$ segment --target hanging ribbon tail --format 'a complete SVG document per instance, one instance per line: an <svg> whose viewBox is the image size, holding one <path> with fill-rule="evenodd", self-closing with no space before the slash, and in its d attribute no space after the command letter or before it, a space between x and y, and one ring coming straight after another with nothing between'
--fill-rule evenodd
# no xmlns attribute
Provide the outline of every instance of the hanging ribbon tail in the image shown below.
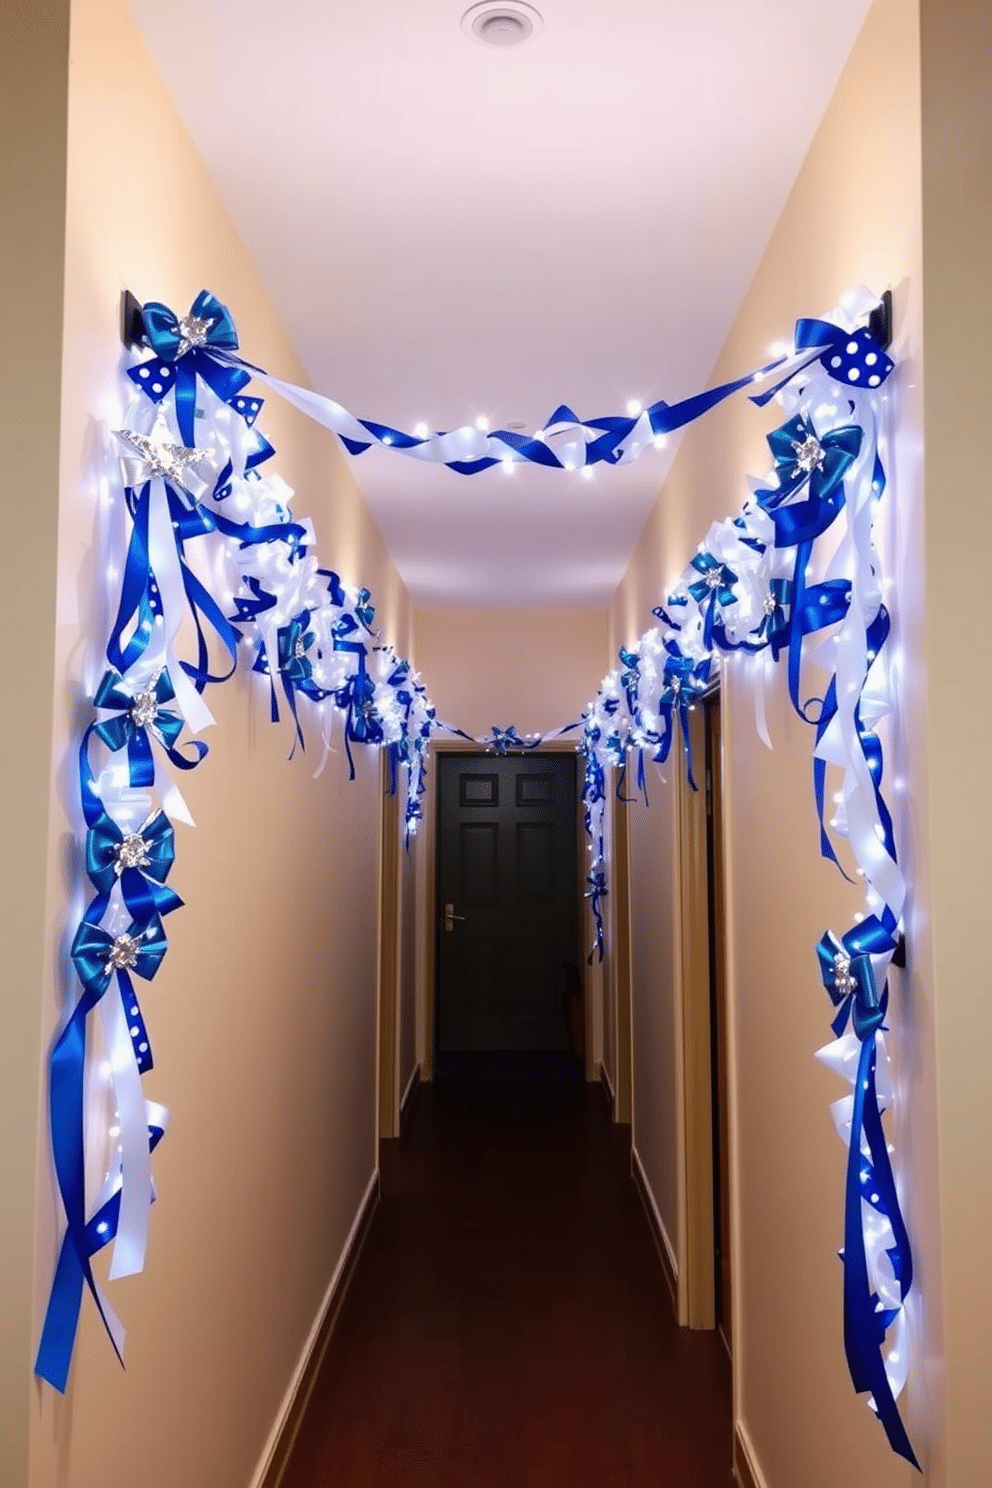
<svg viewBox="0 0 992 1488"><path fill-rule="evenodd" d="M89 1261L93 1252L86 1232L85 1211L84 1096L87 1015L105 991L110 979L100 975L87 986L62 1032L57 1039L50 1058L49 1108L56 1177L67 1224L36 1358L36 1373L63 1394L66 1388L84 1287L89 1289L118 1358L123 1365L123 1329L99 1290Z"/></svg>
<svg viewBox="0 0 992 1488"><path fill-rule="evenodd" d="M844 1327L845 1351L854 1388L859 1393L870 1391L876 1412L893 1450L920 1471L920 1466L903 1423L887 1377L882 1351L885 1335L885 1319L869 1283L862 1214L861 1170L864 1162L860 1140L866 1132L866 1115L874 1107L877 1122L877 1093L875 1085L875 1032L863 1041L854 1093L854 1103L847 1168L844 1261ZM886 1144L878 1121L881 1148L884 1153ZM872 1148L872 1161L878 1153Z"/></svg>

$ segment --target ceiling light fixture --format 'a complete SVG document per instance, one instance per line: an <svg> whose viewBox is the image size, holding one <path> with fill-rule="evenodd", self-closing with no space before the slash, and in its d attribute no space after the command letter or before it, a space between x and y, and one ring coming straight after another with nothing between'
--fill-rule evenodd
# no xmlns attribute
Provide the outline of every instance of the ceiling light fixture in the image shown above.
<svg viewBox="0 0 992 1488"><path fill-rule="evenodd" d="M519 0L483 0L469 8L462 17L462 28L477 40L491 46L502 47L518 45L530 39L539 32L543 24L542 16L534 7Z"/></svg>

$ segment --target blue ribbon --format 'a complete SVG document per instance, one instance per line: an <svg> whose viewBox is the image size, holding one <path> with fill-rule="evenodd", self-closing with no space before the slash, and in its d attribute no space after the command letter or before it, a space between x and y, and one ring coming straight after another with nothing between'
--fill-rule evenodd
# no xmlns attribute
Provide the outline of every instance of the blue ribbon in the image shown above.
<svg viewBox="0 0 992 1488"><path fill-rule="evenodd" d="M797 321L793 340L797 353L810 352L809 356L773 386L750 398L757 406L762 407L772 400L783 387L817 360L832 378L848 388L875 388L881 385L892 372L894 365L882 346L866 326L851 332L822 319L802 318Z"/></svg>
<svg viewBox="0 0 992 1488"><path fill-rule="evenodd" d="M66 1387L84 1286L90 1290L112 1342L113 1336L92 1272L91 1257L111 1235L97 1237L87 1225L85 1212L84 1091L87 1016L107 991L116 969L110 956L118 938L84 919L75 936L70 956L82 983L82 994L53 1047L50 1063L49 1104L55 1171L68 1224L46 1313L35 1368L37 1374L63 1393ZM127 933L133 955L131 965L140 977L153 977L168 945L160 922L154 919L142 924L130 923Z"/></svg>
<svg viewBox="0 0 992 1488"><path fill-rule="evenodd" d="M175 745L183 726L183 719L163 706L176 697L166 670L161 672L147 692L155 701L155 712L148 725L139 721L134 712L140 696L126 690L123 678L112 669L104 675L94 698L94 707L117 715L92 725L84 737L83 746L87 747L90 734L96 734L112 752L127 748L130 785L137 788L154 785L155 771L149 732L158 739L171 762L181 770L193 769L208 752L208 746L201 740L189 741L196 758L186 758Z"/></svg>
<svg viewBox="0 0 992 1488"><path fill-rule="evenodd" d="M882 828L882 844L893 861L897 861L892 817L881 789L883 774L883 754L879 738L864 725L859 702L854 711L854 721L857 737L872 780L877 818ZM820 826L821 855L840 866L826 828L826 762L813 755L814 794ZM881 605L878 614L866 632L868 658L866 676L885 645L890 629L890 618L885 607ZM816 727L816 743L817 747L837 714L836 680L832 678L825 694Z"/></svg>
<svg viewBox="0 0 992 1488"><path fill-rule="evenodd" d="M310 621L310 610L303 610L287 624L277 629L277 653L275 674L270 666L264 642L260 642L259 651L252 669L269 676L271 695L271 717L273 722L279 722L279 712L274 677L279 677L287 704L293 717L297 743L305 750L305 741L299 716L296 698L297 691L303 692L316 702L330 695L312 683L313 669L307 653L317 639L316 633L307 629Z"/></svg>
<svg viewBox="0 0 992 1488"><path fill-rule="evenodd" d="M803 621L810 613L805 606L806 575L815 539L828 529L844 506L844 477L859 454L863 435L860 427L852 424L819 436L809 420L800 414L767 437L778 468L779 487L755 493L759 505L770 515L775 527L775 547L795 548L788 667L789 692L794 708L806 721L811 721L800 699L802 641L804 636ZM803 501L787 500L808 482L809 494ZM805 446L805 464L800 464Z"/></svg>
<svg viewBox="0 0 992 1488"><path fill-rule="evenodd" d="M599 962L603 961L605 940L602 907L602 900L608 893L606 874L601 870L595 870L587 876L585 897L590 900L590 906L595 922L595 938L594 945L587 958L587 964L591 966L597 954Z"/></svg>
<svg viewBox="0 0 992 1488"><path fill-rule="evenodd" d="M658 747L653 757L656 763L664 763L669 755L674 731L673 718L677 716L682 739L688 784L693 791L698 789L694 778L688 710L692 703L702 695L708 680L710 665L709 658L696 664L691 657L683 655L675 641L667 641L666 646L669 655L664 668L663 685L658 704L658 711L664 726L660 736Z"/></svg>
<svg viewBox="0 0 992 1488"><path fill-rule="evenodd" d="M727 565L720 563L709 551L695 554L690 564L702 577L688 586L688 593L704 610L704 633L703 642L706 649L711 651L713 644L714 620L717 605L724 607L735 602L736 598L733 586L737 583L737 576Z"/></svg>
<svg viewBox="0 0 992 1488"><path fill-rule="evenodd" d="M105 811L101 811L87 833L85 853L87 873L106 906L115 883L119 882L124 900L133 921L147 921L154 915L163 916L182 906L183 900L164 884L174 862L174 829L164 813L158 810L136 833L126 834ZM127 867L127 853L122 853L127 835L130 848L137 849L140 843L142 863Z"/></svg>
<svg viewBox="0 0 992 1488"><path fill-rule="evenodd" d="M508 728L504 729L493 724L489 737L484 741L487 748L492 749L497 755L504 756L512 749L521 750L533 749L541 740L527 741L520 737L515 726L511 724Z"/></svg>
<svg viewBox="0 0 992 1488"><path fill-rule="evenodd" d="M895 1186L880 1112L876 1080L876 1033L883 1027L888 991L878 996L870 955L891 953L895 946L894 929L873 915L839 940L829 931L816 946L822 980L834 1006L840 1008L832 1026L838 1038L849 1021L862 1047L853 1088L853 1107L846 1176L844 1240L844 1321L845 1353L856 1392L870 1391L879 1417L893 1450L920 1469L900 1415L885 1372L882 1347L897 1310L882 1308L870 1285L862 1215L862 1199L866 1199L892 1226L894 1245L888 1252L902 1300L909 1293L913 1272L911 1249ZM862 1153L862 1141L868 1145L868 1158Z"/></svg>
<svg viewBox="0 0 992 1488"><path fill-rule="evenodd" d="M238 338L229 310L208 290L202 290L195 299L187 316L182 320L167 306L159 302L149 302L142 307L146 342L164 365L174 364L174 386L176 415L181 436L186 447L195 446L196 378L200 377L222 401L231 405L250 380L250 373L217 358L215 351L231 352L238 348ZM202 344L188 345L184 333L184 324L192 320L206 322ZM148 379L137 383L141 387Z"/></svg>

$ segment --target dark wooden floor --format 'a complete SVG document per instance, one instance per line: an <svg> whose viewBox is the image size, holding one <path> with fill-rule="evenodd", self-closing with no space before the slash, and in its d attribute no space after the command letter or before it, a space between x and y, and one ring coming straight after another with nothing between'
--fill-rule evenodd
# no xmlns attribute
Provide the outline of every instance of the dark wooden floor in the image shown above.
<svg viewBox="0 0 992 1488"><path fill-rule="evenodd" d="M383 1145L383 1195L281 1488L558 1488L718 1488L732 1483L729 1366L715 1335L679 1331L629 1168L629 1145L610 1121L599 1088L560 1081L553 1084L443 1084L422 1087L404 1140Z"/></svg>

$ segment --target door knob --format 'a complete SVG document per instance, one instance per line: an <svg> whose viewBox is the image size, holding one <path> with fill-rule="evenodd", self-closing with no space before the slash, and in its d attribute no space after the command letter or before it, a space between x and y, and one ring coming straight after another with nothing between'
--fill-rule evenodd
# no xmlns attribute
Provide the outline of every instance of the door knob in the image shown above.
<svg viewBox="0 0 992 1488"><path fill-rule="evenodd" d="M464 921L466 917L455 913L453 903L446 903L444 914L444 927L445 931L451 933L454 929L454 920Z"/></svg>

